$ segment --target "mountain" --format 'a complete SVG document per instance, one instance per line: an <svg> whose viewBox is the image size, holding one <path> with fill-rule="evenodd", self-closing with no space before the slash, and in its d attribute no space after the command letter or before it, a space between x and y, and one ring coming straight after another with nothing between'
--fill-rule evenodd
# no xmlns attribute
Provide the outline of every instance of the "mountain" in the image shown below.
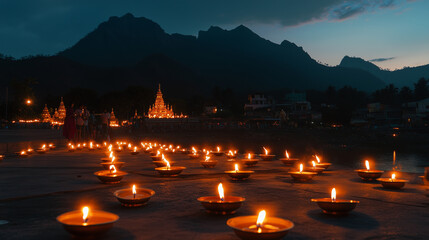
<svg viewBox="0 0 429 240"><path fill-rule="evenodd" d="M330 67L319 64L313 59L300 47L286 40L279 44L274 43L262 38L243 25L231 30L225 30L218 27L211 27L206 31L200 31L197 37L178 34L168 34L156 23L143 17L135 17L131 14L127 14L121 17L112 17L107 21L102 23L93 31L79 41L73 46L59 53L58 56L92 67L109 69L114 68L133 69L137 66L142 67L142 60L161 55L166 62L175 62L187 72L194 76L193 80L185 82L191 86L181 86L177 91L187 88L210 90L214 86L229 87L242 92L271 90L280 88L287 89L323 89L331 85L338 87L349 85L364 90L370 91L385 86L384 82L374 75L363 70L343 67ZM169 79L165 79L167 86L171 84L180 85L185 84L183 77L179 79L173 74ZM127 84L128 79L121 79L120 83ZM141 77L141 81L144 85L146 80Z"/></svg>
<svg viewBox="0 0 429 240"><path fill-rule="evenodd" d="M366 71L372 74L380 79L386 83L391 83L398 87L409 86L407 87L412 87L413 83L417 82L421 77L428 78L429 76L429 65L425 65L416 67L408 67L398 70L390 71L381 69L374 64L361 58L345 56L339 65L341 67L352 69L358 69Z"/></svg>

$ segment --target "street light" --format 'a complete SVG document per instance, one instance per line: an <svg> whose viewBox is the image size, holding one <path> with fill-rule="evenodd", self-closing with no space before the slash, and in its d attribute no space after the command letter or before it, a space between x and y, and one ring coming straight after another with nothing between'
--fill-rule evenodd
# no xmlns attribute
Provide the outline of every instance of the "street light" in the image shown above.
<svg viewBox="0 0 429 240"><path fill-rule="evenodd" d="M31 99L27 99L25 103L27 104L25 105L31 105L32 104L32 100Z"/></svg>

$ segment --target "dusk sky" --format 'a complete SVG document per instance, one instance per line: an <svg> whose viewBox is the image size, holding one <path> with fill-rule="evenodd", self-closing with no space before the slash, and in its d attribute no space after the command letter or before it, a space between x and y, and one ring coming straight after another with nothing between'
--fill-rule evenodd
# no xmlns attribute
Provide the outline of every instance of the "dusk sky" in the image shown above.
<svg viewBox="0 0 429 240"><path fill-rule="evenodd" d="M111 16L121 16L128 12L137 17L146 17L158 23L166 32L196 35L199 30L206 30L212 25L230 29L242 24L250 28L262 37L277 43L286 39L303 47L315 60L332 65L338 65L344 55L361 57L366 60L371 60L380 67L392 69L429 64L429 1L393 0L356 0L352 1L330 0L302 0L291 1L269 0L262 1L254 0L231 1L223 0L213 1L191 0L159 0L155 1L143 0L16 0L0 0L0 53L18 58L26 55L45 54L54 54L71 46Z"/></svg>

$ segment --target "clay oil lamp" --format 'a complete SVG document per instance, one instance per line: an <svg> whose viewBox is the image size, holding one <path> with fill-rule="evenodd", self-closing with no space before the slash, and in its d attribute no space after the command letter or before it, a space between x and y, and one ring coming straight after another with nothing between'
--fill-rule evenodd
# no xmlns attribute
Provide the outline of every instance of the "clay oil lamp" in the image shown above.
<svg viewBox="0 0 429 240"><path fill-rule="evenodd" d="M273 160L275 157L275 155L273 155L269 154L269 150L264 147L263 146L264 152L264 154L260 154L259 156L260 156L262 160L266 161Z"/></svg>
<svg viewBox="0 0 429 240"><path fill-rule="evenodd" d="M120 170L124 164L124 162L122 162L116 161L116 157L112 157L111 161L109 162L104 162L100 163L103 167L105 170L109 170L111 165L115 165L113 166L118 170Z"/></svg>
<svg viewBox="0 0 429 240"><path fill-rule="evenodd" d="M120 145L114 150L118 153L122 152L123 149L121 145Z"/></svg>
<svg viewBox="0 0 429 240"><path fill-rule="evenodd" d="M88 148L89 151L94 151L95 149L93 142L90 142Z"/></svg>
<svg viewBox="0 0 429 240"><path fill-rule="evenodd" d="M25 158L29 156L27 152L24 150L23 151L17 152L16 151L17 156L21 158Z"/></svg>
<svg viewBox="0 0 429 240"><path fill-rule="evenodd" d="M290 158L290 156L287 150L285 150L285 158L281 158L279 159L283 162L282 163L288 166L294 165L299 159L297 158Z"/></svg>
<svg viewBox="0 0 429 240"><path fill-rule="evenodd" d="M34 153L34 149L30 148L29 147L26 151L26 152L28 155L32 155Z"/></svg>
<svg viewBox="0 0 429 240"><path fill-rule="evenodd" d="M152 147L150 146L146 147L143 151L145 152L143 153L147 153L146 154L151 152L152 151Z"/></svg>
<svg viewBox="0 0 429 240"><path fill-rule="evenodd" d="M267 211L263 210L259 212L258 216L243 216L232 218L227 221L227 225L232 228L237 236L242 239L261 240L266 240L283 239L287 234L294 226L293 222L289 220L275 217L266 217L266 212Z"/></svg>
<svg viewBox="0 0 429 240"><path fill-rule="evenodd" d="M76 147L77 150L81 150L82 148L82 146L79 142Z"/></svg>
<svg viewBox="0 0 429 240"><path fill-rule="evenodd" d="M42 148L36 149L36 151L37 153L42 154L46 153L48 150L46 146L46 144L44 144L40 147Z"/></svg>
<svg viewBox="0 0 429 240"><path fill-rule="evenodd" d="M159 161L153 161L153 163L154 163L156 167L165 167L167 166L167 162L164 156L164 154L161 154L161 160ZM173 161L168 161L168 162L171 166L175 164L174 163Z"/></svg>
<svg viewBox="0 0 429 240"><path fill-rule="evenodd" d="M316 162L316 167L320 167L325 169L325 170L329 168L332 164L330 163L325 162L321 162L320 158L316 155L315 154Z"/></svg>
<svg viewBox="0 0 429 240"><path fill-rule="evenodd" d="M368 160L365 160L365 163L366 169L361 169L355 170L361 178L365 181L373 181L381 177L381 176L384 172L385 171L377 170L372 170L370 169L370 165Z"/></svg>
<svg viewBox="0 0 429 240"><path fill-rule="evenodd" d="M212 153L216 156L221 156L225 153L221 152L221 149L218 145L215 152Z"/></svg>
<svg viewBox="0 0 429 240"><path fill-rule="evenodd" d="M133 155L135 155L139 154L139 152L136 146L135 146L130 153Z"/></svg>
<svg viewBox="0 0 429 240"><path fill-rule="evenodd" d="M131 143L128 143L128 149L131 150L132 150L132 146Z"/></svg>
<svg viewBox="0 0 429 240"><path fill-rule="evenodd" d="M244 165L248 167L252 167L256 165L258 163L258 159L252 158L252 154L250 153L248 153L247 156L247 158L241 159L241 161Z"/></svg>
<svg viewBox="0 0 429 240"><path fill-rule="evenodd" d="M155 193L153 190L144 188L136 188L136 185L133 185L131 189L121 189L114 192L114 195L123 206L130 207L136 207L145 205Z"/></svg>
<svg viewBox="0 0 429 240"><path fill-rule="evenodd" d="M289 173L294 180L294 181L301 182L306 182L312 180L312 178L318 173L314 172L303 171L303 164L300 164L299 167L299 171L295 171L289 172Z"/></svg>
<svg viewBox="0 0 429 240"><path fill-rule="evenodd" d="M102 234L106 232L113 227L114 223L120 218L115 214L103 211L95 210L91 210L87 207L83 207L82 211L78 210L69 212L62 214L57 217L57 221L63 224L64 229L73 235L80 237L94 237Z"/></svg>
<svg viewBox="0 0 429 240"><path fill-rule="evenodd" d="M337 199L336 196L336 191L334 187L331 191L331 198L325 198L311 199L312 202L316 202L321 209L322 209L325 214L336 215L344 215L353 210L359 202L360 201L353 200Z"/></svg>
<svg viewBox="0 0 429 240"><path fill-rule="evenodd" d="M191 152L187 149L185 147L184 149L183 147L180 151L182 154L187 155Z"/></svg>
<svg viewBox="0 0 429 240"><path fill-rule="evenodd" d="M164 158L163 160L166 162L166 166L164 167L159 167L155 168L156 172L157 170L159 174L164 177L171 177L179 175L186 167L176 166L170 166L170 165L169 161Z"/></svg>
<svg viewBox="0 0 429 240"><path fill-rule="evenodd" d="M99 150L103 147L99 144L96 144L96 149Z"/></svg>
<svg viewBox="0 0 429 240"><path fill-rule="evenodd" d="M49 143L51 144L48 144L49 149L51 149L51 150L56 148L56 147L53 143Z"/></svg>
<svg viewBox="0 0 429 240"><path fill-rule="evenodd" d="M0 155L0 161L4 159L4 155Z"/></svg>
<svg viewBox="0 0 429 240"><path fill-rule="evenodd" d="M162 156L160 151L158 150L157 149L156 155L151 155L152 160L155 161L162 161Z"/></svg>
<svg viewBox="0 0 429 240"><path fill-rule="evenodd" d="M206 168L214 168L216 165L218 161L217 160L213 160L209 158L211 157L208 155L206 155L205 160L200 162L203 167Z"/></svg>
<svg viewBox="0 0 429 240"><path fill-rule="evenodd" d="M247 171L239 170L238 164L235 164L235 170L227 171L224 172L229 175L232 179L233 180L245 180L250 177L251 174L255 172L253 171Z"/></svg>
<svg viewBox="0 0 429 240"><path fill-rule="evenodd" d="M108 184L112 184L119 183L126 174L127 176L127 173L122 171L117 171L114 165L110 165L109 170L104 170L95 172L94 175L98 177L101 182Z"/></svg>
<svg viewBox="0 0 429 240"><path fill-rule="evenodd" d="M198 154L196 149L193 147L192 148L192 153L188 155L190 159L198 159L199 158L199 154Z"/></svg>
<svg viewBox="0 0 429 240"><path fill-rule="evenodd" d="M234 161L236 159L237 155L237 151L235 150L229 150L227 154L226 155L227 161Z"/></svg>
<svg viewBox="0 0 429 240"><path fill-rule="evenodd" d="M223 215L236 213L235 212L236 210L241 207L242 203L246 200L242 197L232 196L224 196L224 190L221 182L218 186L218 190L219 196L207 196L201 197L197 199L201 203L208 213L219 214Z"/></svg>
<svg viewBox="0 0 429 240"><path fill-rule="evenodd" d="M85 141L82 145L84 147L82 148L87 148L88 147Z"/></svg>
<svg viewBox="0 0 429 240"><path fill-rule="evenodd" d="M311 165L312 163L312 166L310 167L305 167L304 170L308 172L316 172L314 173L318 174L322 173L325 169L326 168L318 167L317 166L315 161L312 161Z"/></svg>
<svg viewBox="0 0 429 240"><path fill-rule="evenodd" d="M397 179L395 173L392 173L391 178L378 178L377 180L381 183L384 188L391 189L399 189L403 188L408 181L409 180L401 179Z"/></svg>

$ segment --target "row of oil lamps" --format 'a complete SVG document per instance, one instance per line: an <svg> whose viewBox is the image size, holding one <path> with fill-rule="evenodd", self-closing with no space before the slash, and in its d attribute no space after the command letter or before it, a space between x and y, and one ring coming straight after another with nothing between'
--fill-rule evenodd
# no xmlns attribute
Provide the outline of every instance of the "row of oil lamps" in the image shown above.
<svg viewBox="0 0 429 240"><path fill-rule="evenodd" d="M227 221L227 225L233 229L237 236L243 239L279 239L285 236L295 225L290 220L273 217L266 217L266 213L263 209L257 216L245 216L232 218ZM102 211L91 211L87 206L80 211L73 211L58 216L57 220L62 223L65 229L75 235L94 235L105 232L120 218L115 214ZM131 154L135 155L139 153L138 148L123 142L117 142L115 149L110 145L89 144L88 149L100 149L106 146L108 157L101 159L104 170L93 173L104 183L118 183L127 173L118 170L125 164L117 160L113 152L121 152L128 148ZM191 151L182 148L148 143L142 143L142 148L145 153L157 153L150 156L161 176L178 176L186 167L172 166L172 162L168 161L162 152L180 152L188 155L192 159L197 159L201 156L193 146ZM225 196L221 182L218 186L218 196L204 196L197 199L209 213L220 214L233 214L244 202L246 198L234 196ZM331 192L331 198L325 198L311 199L311 201L317 203L324 213L334 215L346 214L355 208L359 201L336 198L336 191L334 187ZM152 189L138 188L134 185L129 189L117 190L114 195L122 205L130 207L144 206L155 193ZM365 181L379 180L385 188L402 188L407 181L402 179L396 179L394 174L389 178L380 178L384 171L370 169L369 161L365 160L366 169L356 170L357 174ZM299 170L289 172L293 179L300 182L311 180L315 176L330 167L330 163L321 162L319 157L315 155L316 161L312 161L312 167L303 168L303 164L299 164ZM203 167L212 168L217 164L217 160L211 159L210 155L221 156L225 153L228 160L234 160L238 152L230 150L226 153L221 152L219 146L216 151L202 150L205 159L200 162ZM238 164L235 164L235 170L225 171L233 180L246 180L254 171L243 171L238 169ZM242 160L245 165L250 167L256 165L258 161L250 152L246 158ZM284 158L280 159L285 165L292 165L299 161L295 158L291 158L286 150ZM259 155L261 159L266 161L274 159L276 155L271 155L265 147L265 153ZM87 144L69 145L69 152L85 148Z"/></svg>

